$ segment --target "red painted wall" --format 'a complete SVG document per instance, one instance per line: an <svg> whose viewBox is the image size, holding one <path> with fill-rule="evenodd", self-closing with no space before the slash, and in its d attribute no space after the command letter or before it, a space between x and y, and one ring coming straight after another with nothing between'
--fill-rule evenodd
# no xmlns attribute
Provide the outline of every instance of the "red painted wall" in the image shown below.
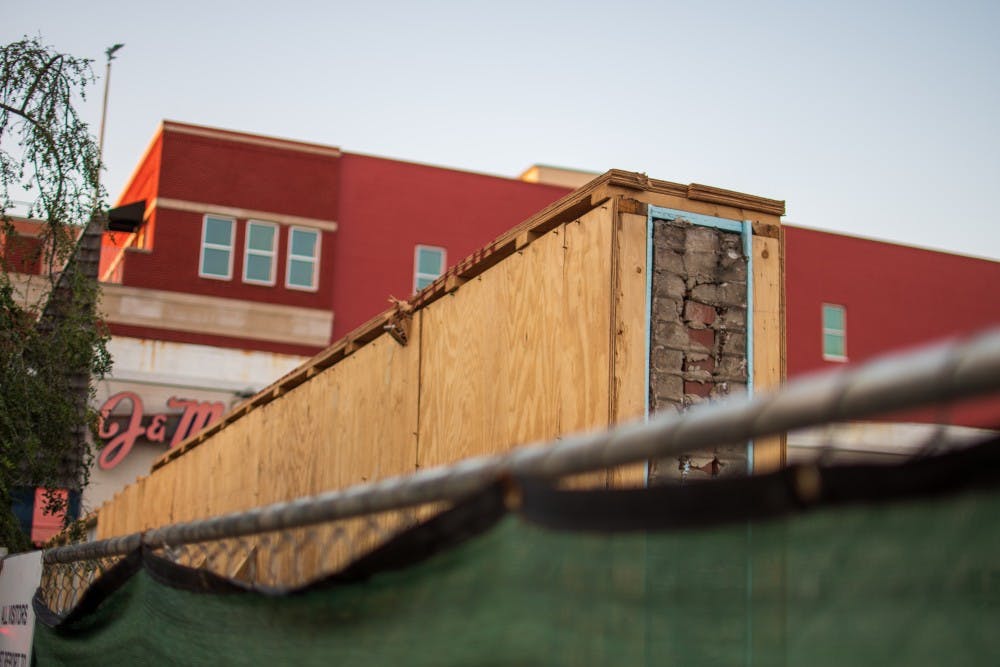
<svg viewBox="0 0 1000 667"><path fill-rule="evenodd" d="M157 196L328 220L337 220L337 183L340 158L271 146L262 146L244 142L172 132L168 126L164 136L163 156Z"/></svg>
<svg viewBox="0 0 1000 667"><path fill-rule="evenodd" d="M0 269L6 272L36 275L42 273L43 259L42 239L38 236L43 230L43 223L11 219L12 233L9 235L5 234L5 230L0 229Z"/></svg>
<svg viewBox="0 0 1000 667"><path fill-rule="evenodd" d="M333 301L335 305L334 340L388 307L388 297L407 298L412 292L415 248L417 244L446 247L449 267L567 193L570 189L355 154L343 154L340 187L341 226L337 233L337 257L333 267Z"/></svg>
<svg viewBox="0 0 1000 667"><path fill-rule="evenodd" d="M336 188L339 161L336 157L174 132L168 125L127 188L119 203L145 199L165 198L334 221L337 215ZM234 245L232 278L227 281L198 276L203 214L156 208L148 251L127 251L122 281L124 285L312 308L331 309L329 272L333 261L334 233L321 231L319 283L317 292L284 288L288 225L279 225L275 286L256 285L242 281L247 219L237 219Z"/></svg>
<svg viewBox="0 0 1000 667"><path fill-rule="evenodd" d="M227 281L198 277L203 214L156 208L149 249L126 252L122 283L131 286L330 310L334 311L332 342L388 307L388 296L407 298L412 292L415 245L420 244L446 247L448 265L453 264L570 191L563 188L355 154L334 157L278 146L263 146L233 139L247 136L213 130L218 136L208 137L172 130L168 123L161 137L155 140L118 203L123 204L140 199L166 198L336 221L339 230L321 233L319 288L316 293L284 288L288 226L280 225L276 285L272 287L242 283L246 220L237 220L232 279ZM166 332L159 336L168 340L228 345L216 337ZM242 345L248 349L291 351L292 341L275 345L247 339ZM113 331L125 334L126 328L112 327ZM156 338L156 330L141 332Z"/></svg>
<svg viewBox="0 0 1000 667"><path fill-rule="evenodd" d="M824 368L838 367L843 364L822 359L821 310L823 302L846 306L846 341L849 363L857 363L894 350L966 335L1000 323L1000 299L993 293L1000 284L1000 262L943 253L785 225L787 368L789 377ZM943 414L939 412L907 415L920 421L946 421L956 424L985 427L1000 427L1000 401L980 401Z"/></svg>
<svg viewBox="0 0 1000 667"><path fill-rule="evenodd" d="M122 205L144 199L150 202L156 195L162 157L163 137L162 133L158 133L154 138L132 176L125 189L117 201L116 206Z"/></svg>
<svg viewBox="0 0 1000 667"><path fill-rule="evenodd" d="M288 226L280 225L276 264L277 278L275 286L268 286L244 283L242 277L246 231L246 219L237 219L233 256L232 278L228 280L199 277L199 268L203 215L166 209L158 210L156 236L151 251L127 250L123 284L130 286L302 307L327 309L331 307L329 292L329 271L333 261L331 250L334 234L327 232L321 232L319 291L311 292L285 288L285 259L288 237Z"/></svg>
<svg viewBox="0 0 1000 667"><path fill-rule="evenodd" d="M147 203L147 218L140 233L144 243L151 243L155 230L157 213L155 209L149 210L156 196L162 155L163 137L162 133L157 133L135 170L115 206L119 206L143 200ZM106 232L102 238L102 248L99 267L99 276L103 277L111 265L122 252L122 246L129 241L129 234L122 232Z"/></svg>

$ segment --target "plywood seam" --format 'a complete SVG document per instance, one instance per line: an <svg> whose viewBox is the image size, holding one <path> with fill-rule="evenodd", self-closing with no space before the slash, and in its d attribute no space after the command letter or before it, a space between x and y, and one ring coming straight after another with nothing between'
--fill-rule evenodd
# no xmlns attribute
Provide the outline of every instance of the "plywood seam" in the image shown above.
<svg viewBox="0 0 1000 667"><path fill-rule="evenodd" d="M611 253L610 262L610 276L609 323L610 333L608 341L608 396L606 423L609 428L614 422L617 412L619 393L616 370L617 364L618 326L618 305L622 289L621 278L621 223L619 211L620 194L610 199L611 242L607 251ZM604 488L612 488L614 473L610 469L605 472Z"/></svg>
<svg viewBox="0 0 1000 667"><path fill-rule="evenodd" d="M621 281L621 263L620 230L621 222L619 212L619 205L620 195L611 199L610 223L612 227L611 232L611 241L609 245L610 259L610 283L611 297L609 305L609 324L610 328L609 345L609 366L608 370L609 386L607 424L610 428L617 413L618 395L618 387L616 386L617 340L619 296L622 288Z"/></svg>
<svg viewBox="0 0 1000 667"><path fill-rule="evenodd" d="M419 340L418 344L417 367L416 408L416 421L414 437L414 470L418 470L420 466L421 403L423 392L423 370L424 348L424 336L423 327L424 311L418 311L419 316L418 331Z"/></svg>

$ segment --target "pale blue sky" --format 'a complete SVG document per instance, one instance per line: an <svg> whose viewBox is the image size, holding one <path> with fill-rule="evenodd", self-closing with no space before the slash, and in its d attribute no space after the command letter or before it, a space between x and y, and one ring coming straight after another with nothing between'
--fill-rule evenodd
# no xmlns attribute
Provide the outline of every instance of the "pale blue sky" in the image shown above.
<svg viewBox="0 0 1000 667"><path fill-rule="evenodd" d="M95 71L103 77L104 49L117 41L127 43L113 67L105 154L108 190L116 197L162 118L337 145L346 150L510 176L537 162L597 171L618 167L677 182L698 182L787 200L787 222L1000 259L1000 224L994 218L992 198L1000 182L1000 2L659 2L621 1L387 2L189 2L0 0L0 37L5 43L35 33L57 49L96 59ZM86 114L97 131L102 83L93 88Z"/></svg>

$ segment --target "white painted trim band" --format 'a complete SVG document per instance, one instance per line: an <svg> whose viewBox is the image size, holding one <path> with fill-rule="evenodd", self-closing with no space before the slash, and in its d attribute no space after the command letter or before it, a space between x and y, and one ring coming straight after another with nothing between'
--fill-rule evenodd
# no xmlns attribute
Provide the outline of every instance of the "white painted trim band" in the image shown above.
<svg viewBox="0 0 1000 667"><path fill-rule="evenodd" d="M227 216L242 219L253 219L258 221L273 222L286 225L293 225L314 228L331 232L337 231L339 225L336 221L311 218L221 205L169 198L158 197L149 204L147 211L153 208L160 208L202 214L211 214Z"/></svg>

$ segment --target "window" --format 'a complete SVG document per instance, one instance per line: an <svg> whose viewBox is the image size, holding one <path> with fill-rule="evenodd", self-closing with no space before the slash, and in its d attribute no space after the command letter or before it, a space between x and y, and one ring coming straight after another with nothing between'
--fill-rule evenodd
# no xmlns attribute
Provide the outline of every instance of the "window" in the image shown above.
<svg viewBox="0 0 1000 667"><path fill-rule="evenodd" d="M428 246L417 245L415 250L414 271L414 292L419 291L431 283L444 272L446 252L444 248Z"/></svg>
<svg viewBox="0 0 1000 667"><path fill-rule="evenodd" d="M232 276L232 263L235 221L230 218L206 215L203 222L203 227L199 276L214 279L230 280Z"/></svg>
<svg viewBox="0 0 1000 667"><path fill-rule="evenodd" d="M253 221L249 221L247 225L243 280L248 283L267 285L275 285L275 268L276 246L278 234L276 225L272 223Z"/></svg>
<svg viewBox="0 0 1000 667"><path fill-rule="evenodd" d="M823 358L832 361L846 361L846 310L844 306L831 304L822 304L822 328Z"/></svg>
<svg viewBox="0 0 1000 667"><path fill-rule="evenodd" d="M289 233L288 254L286 272L286 288L314 291L318 288L319 231L315 230L296 227L291 227Z"/></svg>

